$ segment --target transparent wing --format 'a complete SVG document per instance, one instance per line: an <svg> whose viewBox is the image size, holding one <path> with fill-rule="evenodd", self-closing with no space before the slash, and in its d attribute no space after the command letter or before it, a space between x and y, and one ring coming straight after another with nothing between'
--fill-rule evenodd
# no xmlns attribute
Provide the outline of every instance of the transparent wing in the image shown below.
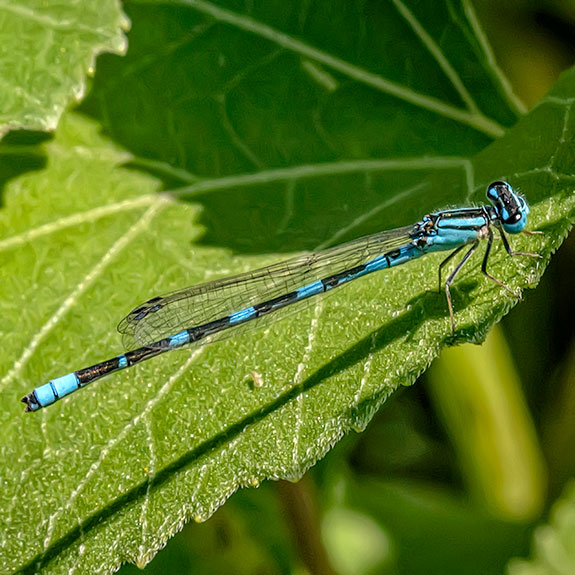
<svg viewBox="0 0 575 575"><path fill-rule="evenodd" d="M150 346L162 339L178 332L222 318L240 310L291 292L306 285L365 263L377 256L393 250L411 241L411 235L415 230L414 225L373 234L320 252L302 255L270 266L245 273L193 286L151 299L131 311L118 325L118 330L123 336L123 343L127 349L143 346ZM275 321L286 314L297 311L316 298L312 297L292 304L275 312L225 330L211 336L210 341L235 335L241 330L259 327L268 321Z"/></svg>

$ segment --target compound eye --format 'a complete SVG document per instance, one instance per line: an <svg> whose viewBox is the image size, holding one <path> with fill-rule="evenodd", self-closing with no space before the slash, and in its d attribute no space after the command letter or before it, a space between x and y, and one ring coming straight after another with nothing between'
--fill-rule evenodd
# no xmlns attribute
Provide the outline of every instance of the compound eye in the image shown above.
<svg viewBox="0 0 575 575"><path fill-rule="evenodd" d="M495 181L488 186L486 196L493 202L498 200L503 196L508 195L511 191L511 186L507 182L501 181Z"/></svg>
<svg viewBox="0 0 575 575"><path fill-rule="evenodd" d="M514 224L521 220L522 215L519 211L509 217L503 222L506 224Z"/></svg>

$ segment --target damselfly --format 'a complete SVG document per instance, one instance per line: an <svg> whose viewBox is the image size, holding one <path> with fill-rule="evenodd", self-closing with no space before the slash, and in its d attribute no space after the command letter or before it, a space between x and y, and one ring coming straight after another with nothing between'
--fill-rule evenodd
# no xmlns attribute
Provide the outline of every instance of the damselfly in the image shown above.
<svg viewBox="0 0 575 575"><path fill-rule="evenodd" d="M467 247L467 251L446 280L444 286L451 323L451 333L455 333L454 314L450 289L454 279L477 248L481 240L488 240L481 268L484 275L515 296L521 296L487 272L487 265L494 237L493 228L498 230L506 250L510 256L542 257L538 254L513 252L505 234L529 233L524 230L529 209L525 200L507 182L495 181L487 187L487 197L492 204L429 213L414 225L377 233L317 253L313 253L243 274L194 286L152 299L134 309L119 325L127 352L108 360L54 379L34 390L22 398L27 411L36 411L106 375L132 366L168 351L192 345L202 345L239 333L241 327L260 326L267 321L274 321L313 298L373 272L403 264L430 252L451 250L450 254L439 266L439 284L441 290L441 270L456 255Z"/></svg>

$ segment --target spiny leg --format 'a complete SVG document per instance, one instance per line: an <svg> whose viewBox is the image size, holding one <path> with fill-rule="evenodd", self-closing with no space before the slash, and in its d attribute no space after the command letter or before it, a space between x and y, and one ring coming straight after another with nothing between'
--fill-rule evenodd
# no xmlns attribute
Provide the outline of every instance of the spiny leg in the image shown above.
<svg viewBox="0 0 575 575"><path fill-rule="evenodd" d="M475 240L470 248L447 279L445 285L445 290L450 316L452 337L455 333L455 327L454 314L450 291L450 286L456 276L461 270L466 262L471 256L477 248L479 244L479 240ZM459 247L454 253L460 250L463 246Z"/></svg>
<svg viewBox="0 0 575 575"><path fill-rule="evenodd" d="M482 273L489 279L497 284L516 297L521 298L521 294L516 292L510 288L501 281L491 275L487 271L487 265L492 246L493 240L493 232L490 227L488 230L488 240L486 249L481 268ZM504 244L508 252L512 255L515 255L509 251L510 248L503 234L501 234L504 239ZM519 255L532 255L530 254L516 254Z"/></svg>
<svg viewBox="0 0 575 575"><path fill-rule="evenodd" d="M508 254L512 256L523 256L541 258L543 257L539 254L533 253L519 252L515 252L512 250L508 240L505 234L502 229L498 229L505 248ZM531 231L525 231L525 230L521 232L530 235L539 235L543 232Z"/></svg>
<svg viewBox="0 0 575 575"><path fill-rule="evenodd" d="M451 261L453 257L457 255L460 251L466 247L466 243L453 251L439 264L438 271L438 281L439 279L438 288L438 292L440 293L442 289L442 271L443 267Z"/></svg>

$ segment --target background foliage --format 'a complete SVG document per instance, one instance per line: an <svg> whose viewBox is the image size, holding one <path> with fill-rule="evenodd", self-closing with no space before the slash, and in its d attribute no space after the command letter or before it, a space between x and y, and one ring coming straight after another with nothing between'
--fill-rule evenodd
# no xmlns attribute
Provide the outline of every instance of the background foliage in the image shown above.
<svg viewBox="0 0 575 575"><path fill-rule="evenodd" d="M204 520L240 485L256 486L264 478L297 478L351 428L362 431L394 388L411 383L450 339L444 302L432 292L439 257L367 281L269 330L217 346L168 357L99 384L45 412L24 418L15 399L47 378L119 352L111 326L136 303L156 293L263 264L302 249L314 249L415 220L427 209L482 200L487 181L505 176L522 187L533 207L531 225L545 231L545 238L524 238L513 245L538 249L546 258L560 244L573 216L573 70L565 74L545 100L543 94L572 56L572 8L566 4L495 6L447 2L428 7L410 2L254 4L187 2L133 2L123 5L131 22L126 55L101 55L88 97L74 110L62 111L81 96L98 52L124 52L127 20L113 2L92 13L83 6L5 6L3 63L15 73L3 91L4 128L59 129L51 136L28 132L10 132L1 146L3 282L1 304L3 340L0 549L5 572L109 571L126 560L143 566L188 519ZM482 347L449 349L423 382L388 402L364 435L349 434L301 483L265 483L257 490L242 490L207 523L188 526L148 568L173 572L502 573L512 556L527 556L532 530L572 476L573 331L564 319L572 308L572 248L567 244L554 259L541 285ZM478 278L477 266L464 275L455 292L459 340L478 340L515 302ZM512 561L512 573L559 572L570 566L572 490L568 489L538 537L534 561ZM536 262L511 262L497 254L492 271L516 287L536 284L544 268ZM516 90L535 108L529 115Z"/></svg>

